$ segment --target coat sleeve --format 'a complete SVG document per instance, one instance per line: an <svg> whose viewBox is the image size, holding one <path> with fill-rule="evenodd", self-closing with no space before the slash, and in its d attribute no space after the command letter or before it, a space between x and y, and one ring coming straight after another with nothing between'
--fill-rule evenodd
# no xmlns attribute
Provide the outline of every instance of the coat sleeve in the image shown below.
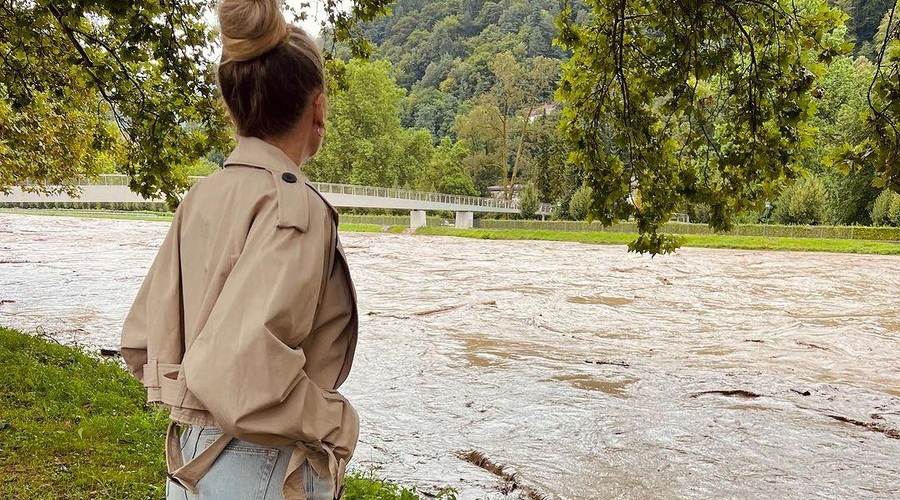
<svg viewBox="0 0 900 500"><path fill-rule="evenodd" d="M143 366L148 362L148 347L153 351L154 355L173 362L181 359L183 340L183 317L180 266L179 239L182 216L180 209L176 214L167 234L136 296L123 325L120 351L129 370L137 379L143 381Z"/></svg>
<svg viewBox="0 0 900 500"><path fill-rule="evenodd" d="M189 390L208 410L225 433L237 438L270 446L302 443L317 449L327 443L338 458L350 458L358 438L358 416L347 400L337 392L317 387L304 370L306 357L299 345L312 328L325 266L326 246L321 240L289 227L277 228L277 205L263 209L253 222L246 241L203 328L187 351L182 363L184 378Z"/></svg>

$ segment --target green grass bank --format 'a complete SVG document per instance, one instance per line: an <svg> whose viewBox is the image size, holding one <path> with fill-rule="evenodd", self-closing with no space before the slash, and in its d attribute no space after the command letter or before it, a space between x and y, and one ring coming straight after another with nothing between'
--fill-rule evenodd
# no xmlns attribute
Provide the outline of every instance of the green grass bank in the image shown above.
<svg viewBox="0 0 900 500"><path fill-rule="evenodd" d="M859 240L850 240L748 236L712 235L683 235L683 247L705 248L785 251L843 253L886 255L900 255L900 243ZM626 245L637 238L637 234L606 232L579 232L505 229L466 229L423 227L415 232L420 235L449 236L479 239L500 240L520 240L561 241L608 245Z"/></svg>
<svg viewBox="0 0 900 500"><path fill-rule="evenodd" d="M120 500L165 498L164 434L169 419L163 409L146 406L144 389L116 361L101 359L72 348L0 326L0 499L56 500L109 498ZM357 474L348 477L345 498L357 500L420 500L420 495L376 479L373 474ZM448 500L456 498L451 491L438 496Z"/></svg>

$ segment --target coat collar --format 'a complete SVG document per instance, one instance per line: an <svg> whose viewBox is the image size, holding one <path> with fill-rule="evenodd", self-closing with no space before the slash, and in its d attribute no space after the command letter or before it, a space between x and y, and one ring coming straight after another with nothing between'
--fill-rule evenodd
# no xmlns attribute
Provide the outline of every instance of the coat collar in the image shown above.
<svg viewBox="0 0 900 500"><path fill-rule="evenodd" d="M279 148L261 139L254 137L237 136L237 146L225 161L223 166L238 165L257 167L272 171L280 175L287 172L297 175L301 182L307 182L306 178L295 163Z"/></svg>
<svg viewBox="0 0 900 500"><path fill-rule="evenodd" d="M278 200L278 228L294 227L304 233L308 227L309 210L308 203L308 180L297 165L279 148L255 137L237 136L237 146L225 161L224 167L235 166L246 166L268 170L271 174L276 187ZM294 183L286 180L287 174L294 174Z"/></svg>

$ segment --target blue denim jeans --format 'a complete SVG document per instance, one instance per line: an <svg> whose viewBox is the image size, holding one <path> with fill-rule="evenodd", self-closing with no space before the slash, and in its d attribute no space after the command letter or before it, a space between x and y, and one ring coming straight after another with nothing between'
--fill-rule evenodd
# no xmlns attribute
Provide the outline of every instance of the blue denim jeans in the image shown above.
<svg viewBox="0 0 900 500"><path fill-rule="evenodd" d="M166 486L166 500L283 500L282 489L283 482L292 452L292 447L270 448L234 439L228 445L209 471L197 484L198 494L193 494L168 480ZM212 444L223 433L217 427L188 426L180 440L182 454L186 463ZM308 462L303 465L302 474L308 500L334 500L334 488L331 478L319 478Z"/></svg>

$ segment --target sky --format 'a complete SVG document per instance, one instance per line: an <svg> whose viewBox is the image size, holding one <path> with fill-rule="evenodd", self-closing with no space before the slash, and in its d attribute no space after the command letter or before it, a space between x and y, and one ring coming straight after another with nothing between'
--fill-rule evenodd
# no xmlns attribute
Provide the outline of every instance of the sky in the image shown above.
<svg viewBox="0 0 900 500"><path fill-rule="evenodd" d="M319 33L319 22L324 14L321 1L317 0L286 0L285 3L291 6L299 12L303 11L300 6L304 3L310 3L310 8L306 10L309 18L300 25L313 37L317 37Z"/></svg>

